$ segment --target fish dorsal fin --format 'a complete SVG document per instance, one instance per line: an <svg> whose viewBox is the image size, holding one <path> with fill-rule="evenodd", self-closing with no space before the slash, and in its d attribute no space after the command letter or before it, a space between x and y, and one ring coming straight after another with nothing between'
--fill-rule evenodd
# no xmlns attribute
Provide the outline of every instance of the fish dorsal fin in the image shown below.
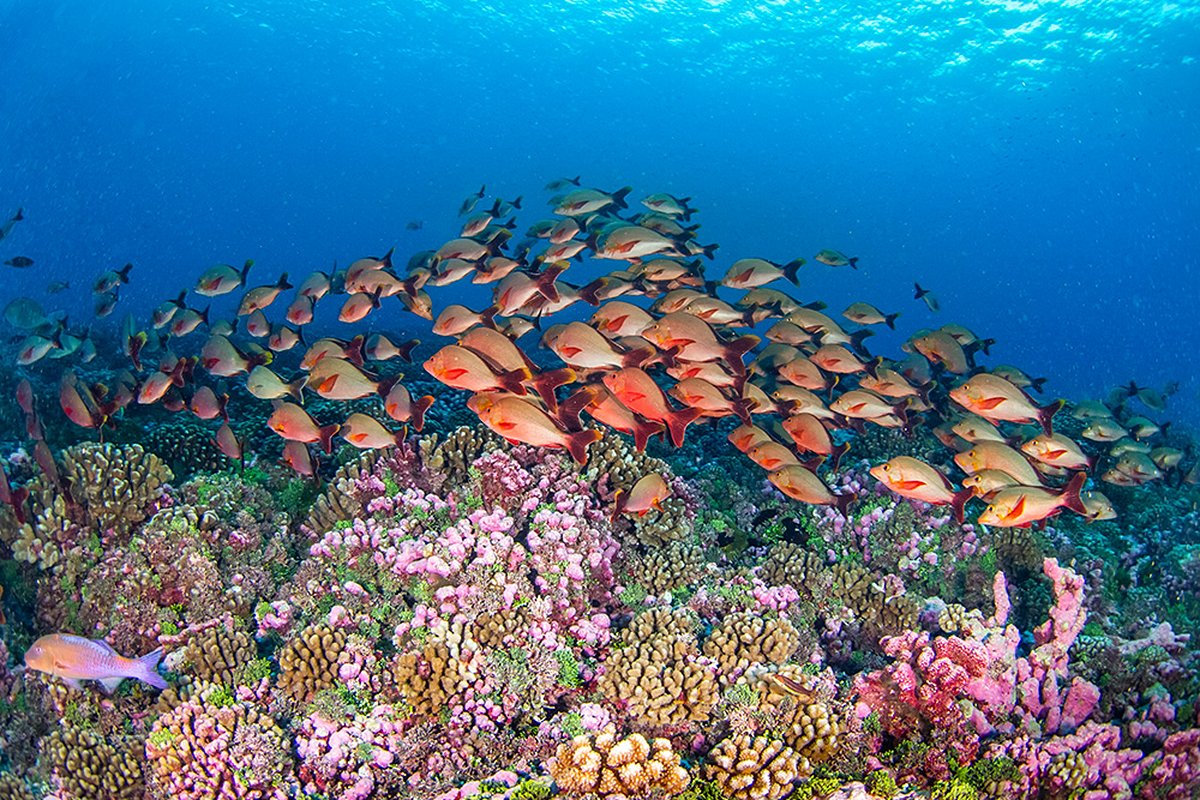
<svg viewBox="0 0 1200 800"><path fill-rule="evenodd" d="M102 639L92 639L91 642L98 647L107 653L114 656L118 655L111 645L106 641Z"/></svg>

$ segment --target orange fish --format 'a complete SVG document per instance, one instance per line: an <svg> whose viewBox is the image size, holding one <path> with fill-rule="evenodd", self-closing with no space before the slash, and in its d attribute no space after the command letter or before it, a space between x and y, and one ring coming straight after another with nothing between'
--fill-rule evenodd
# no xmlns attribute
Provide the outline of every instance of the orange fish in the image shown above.
<svg viewBox="0 0 1200 800"><path fill-rule="evenodd" d="M307 387L325 399L346 401L377 395L386 396L394 379L373 380L358 367L347 360L327 357L321 360L310 370L307 381Z"/></svg>
<svg viewBox="0 0 1200 800"><path fill-rule="evenodd" d="M303 408L287 402L277 401L274 411L268 420L268 427L285 440L306 443L319 443L327 454L332 452L332 438L341 428L337 423L321 427Z"/></svg>
<svg viewBox="0 0 1200 800"><path fill-rule="evenodd" d="M219 264L207 270L201 275L195 288L196 293L205 296L211 297L223 295L233 291L244 284L248 273L255 261L248 259L240 270L226 264Z"/></svg>
<svg viewBox="0 0 1200 800"><path fill-rule="evenodd" d="M746 454L755 464L769 472L773 472L789 465L799 465L800 461L790 449L783 445L772 440L759 443L750 448Z"/></svg>
<svg viewBox="0 0 1200 800"><path fill-rule="evenodd" d="M465 306L457 304L450 304L438 316L433 325L433 333L444 336L457 336L476 326L493 324L493 319L499 308L492 306L478 312L473 311Z"/></svg>
<svg viewBox="0 0 1200 800"><path fill-rule="evenodd" d="M229 458L240 463L243 462L245 440L237 438L227 420L219 428L213 440L220 451Z"/></svg>
<svg viewBox="0 0 1200 800"><path fill-rule="evenodd" d="M1021 453L1003 443L983 440L977 442L968 450L954 455L954 461L964 472L971 474L987 469L996 469L1008 474L1024 486L1037 486L1042 485L1034 469Z"/></svg>
<svg viewBox="0 0 1200 800"><path fill-rule="evenodd" d="M682 446L687 425L702 415L700 409L688 408L677 410L671 408L663 391L646 372L636 367L626 367L618 371L607 374L603 377L603 383L617 400L632 412L648 420L665 424L675 448Z"/></svg>
<svg viewBox="0 0 1200 800"><path fill-rule="evenodd" d="M296 441L286 441L280 462L292 468L299 476L312 477L316 475L316 465L306 444Z"/></svg>
<svg viewBox="0 0 1200 800"><path fill-rule="evenodd" d="M638 452L643 452L650 438L666 431L663 423L646 421L631 411L616 398L604 385L600 385L592 396L586 410L592 418L609 428L630 435L634 438L635 447ZM586 391L592 387L584 387L580 392Z"/></svg>
<svg viewBox="0 0 1200 800"><path fill-rule="evenodd" d="M514 370L498 374L473 350L457 345L447 345L432 355L423 365L426 371L438 381L448 386L477 393L491 390L500 389L520 395L525 393L524 382L531 380L533 376L528 367L522 366Z"/></svg>
<svg viewBox="0 0 1200 800"><path fill-rule="evenodd" d="M790 464L768 474L768 480L785 495L794 500L815 505L833 505L845 516L855 497L851 494L836 495L829 488L814 472L799 464Z"/></svg>
<svg viewBox="0 0 1200 800"><path fill-rule="evenodd" d="M962 522L964 505L972 495L971 489L957 491L942 472L928 464L910 456L897 456L884 463L871 468L869 473L882 483L891 491L903 497L935 505L951 505L957 521Z"/></svg>
<svg viewBox="0 0 1200 800"><path fill-rule="evenodd" d="M748 453L750 449L758 445L772 440L769 434L763 429L751 424L744 424L732 430L727 439L737 450L743 453Z"/></svg>
<svg viewBox="0 0 1200 800"><path fill-rule="evenodd" d="M283 272L275 284L260 286L249 290L243 297L239 305L236 316L246 316L271 305L277 298L282 291L292 288L291 284L287 282L287 273Z"/></svg>
<svg viewBox="0 0 1200 800"><path fill-rule="evenodd" d="M979 517L979 523L999 527L1024 527L1054 515L1066 508L1086 517L1089 513L1080 496L1081 490L1086 480L1086 473L1078 472L1060 493L1040 487L1020 486L1001 490L992 499L988 507Z"/></svg>
<svg viewBox="0 0 1200 800"><path fill-rule="evenodd" d="M432 395L427 395L415 400L411 396L410 392L404 385L397 381L392 387L384 399L384 405L385 411L390 418L399 422L411 423L415 431L419 433L423 430L425 413L433 404L435 399Z"/></svg>
<svg viewBox="0 0 1200 800"><path fill-rule="evenodd" d="M347 417L339 431L339 435L356 448L363 449L381 449L393 446L402 442L405 432L393 432L384 427L379 421L368 415L356 412Z"/></svg>
<svg viewBox="0 0 1200 800"><path fill-rule="evenodd" d="M934 364L940 364L947 370L955 374L963 374L967 372L970 366L967 356L961 345L950 335L942 331L933 331L915 337L910 340L912 347Z"/></svg>
<svg viewBox="0 0 1200 800"><path fill-rule="evenodd" d="M612 520L615 521L621 514L635 514L639 517L643 517L652 510L663 511L661 503L672 494L671 488L658 473L649 473L638 480L628 492L620 489L616 492Z"/></svg>
<svg viewBox="0 0 1200 800"><path fill-rule="evenodd" d="M513 444L521 443L554 449L566 449L579 465L586 463L588 446L602 437L600 431L592 429L572 433L566 431L542 409L524 398L514 395L474 394L467 404L487 427Z"/></svg>
<svg viewBox="0 0 1200 800"><path fill-rule="evenodd" d="M798 286L798 269L807 262L801 257L782 265L759 258L745 258L734 262L722 280L720 285L735 289L754 289L783 278Z"/></svg>
<svg viewBox="0 0 1200 800"><path fill-rule="evenodd" d="M1027 455L1046 465L1069 470L1088 470L1092 465L1092 459L1085 455L1076 443L1068 437L1057 434L1040 434L1021 445L1021 450Z"/></svg>
<svg viewBox="0 0 1200 800"><path fill-rule="evenodd" d="M677 311L666 315L644 330L641 335L662 349L673 352L674 356L682 360L696 362L723 361L737 374L745 374L745 365L742 359L743 354L754 348L759 342L758 336L748 335L730 342L721 341L708 323L686 311Z"/></svg>
<svg viewBox="0 0 1200 800"><path fill-rule="evenodd" d="M1045 406L1038 407L1022 390L1003 378L987 373L979 373L950 391L950 397L963 408L993 422L1007 421L1014 422L1039 422L1046 434L1052 433L1052 418L1063 407L1064 402L1060 400Z"/></svg>

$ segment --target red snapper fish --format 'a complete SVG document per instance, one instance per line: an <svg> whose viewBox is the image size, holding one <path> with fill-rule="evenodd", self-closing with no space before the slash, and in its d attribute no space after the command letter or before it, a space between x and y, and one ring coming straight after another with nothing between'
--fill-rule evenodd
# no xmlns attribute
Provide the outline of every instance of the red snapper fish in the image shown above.
<svg viewBox="0 0 1200 800"><path fill-rule="evenodd" d="M1061 492L1038 487L1022 486L1000 490L992 499L988 507L979 517L979 523L999 527L1025 527L1059 513L1064 507L1086 517L1089 512L1081 498L1081 490L1086 480L1086 473L1078 472Z"/></svg>

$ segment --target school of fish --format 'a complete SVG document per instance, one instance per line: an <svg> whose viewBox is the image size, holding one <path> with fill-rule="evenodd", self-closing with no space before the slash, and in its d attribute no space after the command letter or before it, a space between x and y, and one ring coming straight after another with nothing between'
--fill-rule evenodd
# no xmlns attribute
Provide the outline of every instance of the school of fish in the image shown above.
<svg viewBox="0 0 1200 800"><path fill-rule="evenodd" d="M1066 510L1095 521L1114 517L1113 505L1088 479L1126 487L1163 479L1200 480L1196 466L1183 470L1184 452L1160 445L1162 426L1130 410L1133 397L1153 411L1165 407L1165 393L1129 385L1105 400L1072 403L1086 446L1053 430L1064 400L1040 403L1031 398L1044 384L1012 366L980 366L994 342L953 323L909 336L899 360L872 354L865 345L874 325L894 328L898 314L855 301L836 319L821 304L794 297L804 269L859 267L858 259L830 249L780 263L756 256L736 259L715 271L717 244L701 244L691 199L651 193L631 210L628 187L612 192L581 186L579 177L549 183L551 212L513 243L522 197L478 210L487 189L470 194L458 211L464 222L457 236L400 264L392 251L291 282L288 272L258 285L250 281L254 261L206 269L190 290L163 300L146 320L127 315L119 336L128 365L106 384L90 383L69 369L62 374L58 402L71 423L102 431L136 406L156 405L214 423L213 441L231 460L242 461L244 448L227 419L228 381L242 382L249 394L274 405L266 425L284 441L283 462L305 477L318 475L320 453L330 454L337 438L359 449L388 449L421 428L433 396L414 397L398 377L379 377L378 365L396 359L411 363L418 340L394 341L381 332L307 340L317 304L339 304L338 321L355 325L396 306L427 321L440 341L420 365L434 380L470 394L468 406L487 427L510 442L565 450L581 465L604 427L630 435L640 452L654 436L681 448L689 426L732 416L740 424L727 437L781 493L799 502L848 509L857 499L830 487L851 439L871 426L930 431L949 449L961 478L907 455L871 467L870 474L898 496L950 508L961 521L972 500L982 504L978 522L999 527L1029 526ZM69 357L86 364L97 356L91 337L26 297L8 304L3 318L25 333L15 356L20 366ZM335 402L377 397L393 428L364 413L349 413L340 424L320 425L303 407L311 394ZM619 498L616 513L648 514L671 490L659 476L648 476ZM39 464L54 469L31 384L23 379L16 393ZM101 273L92 286L97 319L112 314L132 266ZM436 306L432 295L463 281L491 286L491 304L477 311L459 302ZM0 477L0 499L24 518L26 493ZM240 292L233 316L217 319L205 300ZM936 312L936 298L917 284L915 297ZM618 266L592 278L597 266L616 261ZM23 217L19 210L6 225L5 234Z"/></svg>

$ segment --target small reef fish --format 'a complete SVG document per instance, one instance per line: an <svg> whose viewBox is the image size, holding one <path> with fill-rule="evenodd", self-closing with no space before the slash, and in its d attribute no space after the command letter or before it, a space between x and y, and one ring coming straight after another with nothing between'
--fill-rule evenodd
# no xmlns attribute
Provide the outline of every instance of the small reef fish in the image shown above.
<svg viewBox="0 0 1200 800"><path fill-rule="evenodd" d="M28 668L58 677L73 688L81 689L83 680L96 680L110 695L126 677L139 680L159 690L167 689L167 682L156 671L164 651L159 648L139 658L127 658L120 655L105 641L66 634L50 634L37 639L25 653L25 664Z"/></svg>
<svg viewBox="0 0 1200 800"><path fill-rule="evenodd" d="M979 515L979 523L999 527L1025 527L1054 515L1066 508L1086 517L1088 511L1081 498L1081 490L1087 478L1086 473L1078 472L1061 492L1038 487L1021 486L1001 490L992 498L987 508Z"/></svg>
<svg viewBox="0 0 1200 800"><path fill-rule="evenodd" d="M659 473L650 473L641 477L628 492L619 489L616 493L612 518L614 521L623 514L635 514L642 518L652 510L663 511L661 503L671 495L671 488Z"/></svg>
<svg viewBox="0 0 1200 800"><path fill-rule="evenodd" d="M235 290L244 284L249 271L254 264L254 260L247 260L240 270L226 264L218 264L202 273L194 290L198 294L208 297L214 297L227 294Z"/></svg>

